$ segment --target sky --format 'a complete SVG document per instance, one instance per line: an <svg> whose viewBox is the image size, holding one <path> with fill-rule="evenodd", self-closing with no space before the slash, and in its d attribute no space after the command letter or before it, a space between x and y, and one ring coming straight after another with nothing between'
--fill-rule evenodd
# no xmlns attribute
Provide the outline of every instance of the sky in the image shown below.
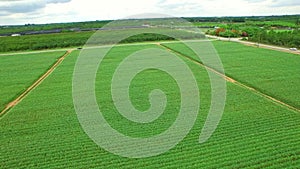
<svg viewBox="0 0 300 169"><path fill-rule="evenodd" d="M157 13L177 17L193 17L222 16L251 16L274 15L279 15L300 14L300 0L227 0L229 1L221 0L0 0L0 25L11 25L36 24L83 21L106 20L110 20L127 18L133 15L137 15L145 13Z"/></svg>

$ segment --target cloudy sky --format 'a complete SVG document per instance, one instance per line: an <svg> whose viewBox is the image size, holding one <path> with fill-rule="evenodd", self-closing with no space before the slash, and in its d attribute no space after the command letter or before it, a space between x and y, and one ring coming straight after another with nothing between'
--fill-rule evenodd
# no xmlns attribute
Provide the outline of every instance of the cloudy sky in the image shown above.
<svg viewBox="0 0 300 169"><path fill-rule="evenodd" d="M229 1L221 0L0 0L0 25L11 25L31 23L49 23L64 22L83 21L119 19L133 15L144 13L159 13L174 16L242 16L265 15L300 14L300 0L227 0Z"/></svg>

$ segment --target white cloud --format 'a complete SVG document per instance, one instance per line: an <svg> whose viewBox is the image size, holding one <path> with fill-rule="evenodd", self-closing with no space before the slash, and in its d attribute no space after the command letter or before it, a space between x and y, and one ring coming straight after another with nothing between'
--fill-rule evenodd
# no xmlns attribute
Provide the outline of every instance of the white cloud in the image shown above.
<svg viewBox="0 0 300 169"><path fill-rule="evenodd" d="M7 24L41 23L65 22L78 21L96 20L119 19L142 13L160 13L175 16L232 16L267 15L290 14L296 14L300 12L300 1L292 0L232 0L228 1L220 0L143 0L94 0L12 0L0 0L0 25Z"/></svg>
<svg viewBox="0 0 300 169"><path fill-rule="evenodd" d="M9 13L7 14L24 13L28 13L32 12L45 8L47 4L53 4L70 2L72 0L15 0L11 1L5 0L1 0L0 3L0 11L5 12Z"/></svg>
<svg viewBox="0 0 300 169"><path fill-rule="evenodd" d="M272 6L274 7L278 7L293 6L298 6L299 8L300 4L300 1L298 0L273 0L273 2Z"/></svg>

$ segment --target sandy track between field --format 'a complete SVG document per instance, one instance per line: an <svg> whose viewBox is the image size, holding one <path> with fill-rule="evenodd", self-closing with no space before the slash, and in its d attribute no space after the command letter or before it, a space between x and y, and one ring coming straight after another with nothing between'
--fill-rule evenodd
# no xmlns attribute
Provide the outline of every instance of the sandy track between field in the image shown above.
<svg viewBox="0 0 300 169"><path fill-rule="evenodd" d="M180 53L159 43L156 44L164 48L168 51L170 52L170 51L191 61L212 72L218 75L223 78L228 82L232 83L238 86L246 89L249 90L254 93L276 104L286 108L295 112L296 112L300 113L300 110L297 108L288 104L273 97L261 92L258 90L240 82L218 71L212 68L205 65L199 61L190 57Z"/></svg>
<svg viewBox="0 0 300 169"><path fill-rule="evenodd" d="M58 59L53 65L53 66L50 67L45 74L44 74L37 80L28 88L19 96L13 101L8 104L7 105L4 110L3 109L0 113L0 117L7 113L10 109L17 105L23 99L34 89L38 86L59 66L62 62L72 51L73 50L68 50L65 54Z"/></svg>
<svg viewBox="0 0 300 169"><path fill-rule="evenodd" d="M246 41L244 41L239 38L227 38L214 36L208 35L206 35L206 37L216 39L223 41L237 42L248 46L259 48L263 48L273 50L289 53L296 54L300 55L300 51L299 50L295 51L293 51L288 48L271 45L259 43L258 45L256 42Z"/></svg>

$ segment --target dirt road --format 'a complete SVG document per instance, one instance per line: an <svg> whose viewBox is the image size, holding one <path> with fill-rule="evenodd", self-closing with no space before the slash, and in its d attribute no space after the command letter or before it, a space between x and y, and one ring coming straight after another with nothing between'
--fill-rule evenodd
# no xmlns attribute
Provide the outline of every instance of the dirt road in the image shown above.
<svg viewBox="0 0 300 169"><path fill-rule="evenodd" d="M300 50L294 51L293 51L288 48L280 47L271 45L261 44L262 43L258 44L256 42L252 42L246 41L241 40L241 38L227 38L214 36L208 35L206 35L206 37L216 39L223 41L229 41L241 43L246 45L256 47L268 49L280 51L290 53L296 54L300 55Z"/></svg>

